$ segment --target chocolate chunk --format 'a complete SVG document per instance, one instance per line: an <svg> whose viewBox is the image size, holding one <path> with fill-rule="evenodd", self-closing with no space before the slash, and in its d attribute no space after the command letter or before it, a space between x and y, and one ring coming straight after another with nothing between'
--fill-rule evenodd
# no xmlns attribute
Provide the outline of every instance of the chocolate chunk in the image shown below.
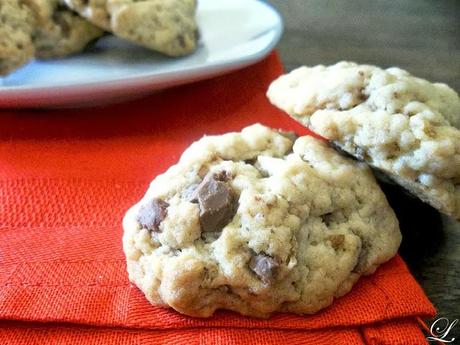
<svg viewBox="0 0 460 345"><path fill-rule="evenodd" d="M206 176L196 189L192 197L192 202L198 202L200 210L200 221L202 232L216 232L221 230L233 217L236 211L235 200L231 189L226 182L232 177L228 172L223 171L218 173L211 173Z"/></svg>
<svg viewBox="0 0 460 345"><path fill-rule="evenodd" d="M151 231L159 231L159 226L164 219L166 218L167 214L167 208L169 205L168 203L160 199L155 198L149 203L145 204L141 206L138 213L137 220L143 228L146 228Z"/></svg>
<svg viewBox="0 0 460 345"><path fill-rule="evenodd" d="M251 260L249 264L249 268L257 274L261 279L265 283L269 283L273 281L277 273L279 268L279 264L271 257L263 253L259 253L251 258Z"/></svg>

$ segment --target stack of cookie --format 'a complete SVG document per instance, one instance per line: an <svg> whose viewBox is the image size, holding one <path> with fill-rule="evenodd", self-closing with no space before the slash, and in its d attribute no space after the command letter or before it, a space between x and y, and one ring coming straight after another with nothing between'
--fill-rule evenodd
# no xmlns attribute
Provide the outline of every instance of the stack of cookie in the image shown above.
<svg viewBox="0 0 460 345"><path fill-rule="evenodd" d="M100 37L107 31L132 42L173 57L189 54L196 49L198 38L198 31L195 19L196 0L147 0L141 2L134 0L3 0L0 3L0 75L5 75L15 70L34 58L45 59L62 57L82 51L87 45Z"/></svg>
<svg viewBox="0 0 460 345"><path fill-rule="evenodd" d="M274 81L268 91L269 99L295 119L328 139L330 143L308 136L301 137L257 124L236 133L204 137L190 146L183 154L179 162L154 180L143 199L129 210L124 219L123 243L130 280L140 288L151 303L171 307L184 314L201 317L211 316L216 309L226 309L257 317L267 317L276 310L304 314L315 313L349 291L360 276L373 273L378 266L395 255L401 242L398 220L377 183L369 166L379 170L420 198L446 214L460 220L460 100L457 94L444 84L432 84L397 68L386 69L343 62L332 66L302 67Z"/></svg>

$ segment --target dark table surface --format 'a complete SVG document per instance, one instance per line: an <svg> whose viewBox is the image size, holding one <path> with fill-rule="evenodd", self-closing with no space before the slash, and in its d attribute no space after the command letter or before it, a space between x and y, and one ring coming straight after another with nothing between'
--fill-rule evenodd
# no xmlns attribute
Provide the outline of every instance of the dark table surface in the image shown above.
<svg viewBox="0 0 460 345"><path fill-rule="evenodd" d="M348 60L360 63L373 64L383 67L397 66L407 70L413 74L434 81L445 82L460 93L460 1L452 0L401 0L395 1L377 0L268 0L284 17L285 30L278 47L282 59L287 71L301 65L332 64L341 60ZM430 207L408 196L391 186L385 186L388 198L399 217L403 234L403 241L400 252L414 275L438 310L438 315L452 319L460 318L460 224L446 217L442 217Z"/></svg>

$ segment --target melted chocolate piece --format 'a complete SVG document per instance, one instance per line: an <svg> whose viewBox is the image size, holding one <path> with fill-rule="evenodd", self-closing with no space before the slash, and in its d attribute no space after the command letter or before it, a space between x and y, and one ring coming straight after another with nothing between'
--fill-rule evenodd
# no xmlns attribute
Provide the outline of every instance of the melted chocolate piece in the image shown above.
<svg viewBox="0 0 460 345"><path fill-rule="evenodd" d="M279 264L271 257L263 253L259 253L251 258L251 260L249 263L249 268L257 274L261 279L265 283L271 283L274 279L277 273L279 268Z"/></svg>
<svg viewBox="0 0 460 345"><path fill-rule="evenodd" d="M214 232L221 231L223 227L229 223L233 217L236 211L235 200L231 189L227 183L231 177L229 173L225 171L208 174L198 186L194 192L191 201L199 203L200 213L200 221L202 232Z"/></svg>
<svg viewBox="0 0 460 345"><path fill-rule="evenodd" d="M149 203L145 204L141 206L138 213L137 220L142 227L147 229L151 231L159 232L159 226L164 219L166 218L167 214L167 208L169 205L168 203L160 199L155 198Z"/></svg>

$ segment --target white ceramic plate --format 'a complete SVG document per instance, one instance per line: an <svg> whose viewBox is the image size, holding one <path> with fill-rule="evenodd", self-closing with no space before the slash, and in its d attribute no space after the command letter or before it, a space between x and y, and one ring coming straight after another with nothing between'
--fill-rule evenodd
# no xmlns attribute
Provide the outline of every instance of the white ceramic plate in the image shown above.
<svg viewBox="0 0 460 345"><path fill-rule="evenodd" d="M196 52L189 56L181 58L169 58L132 44L112 36L108 36L98 41L96 45L79 55L64 59L45 61L34 61L5 78L0 78L0 107L7 108L78 107L115 102L139 97L167 87L183 84L223 74L247 66L260 60L270 52L278 41L282 32L282 21L278 13L264 2L255 0L199 0L197 15L201 38L199 47Z"/></svg>

